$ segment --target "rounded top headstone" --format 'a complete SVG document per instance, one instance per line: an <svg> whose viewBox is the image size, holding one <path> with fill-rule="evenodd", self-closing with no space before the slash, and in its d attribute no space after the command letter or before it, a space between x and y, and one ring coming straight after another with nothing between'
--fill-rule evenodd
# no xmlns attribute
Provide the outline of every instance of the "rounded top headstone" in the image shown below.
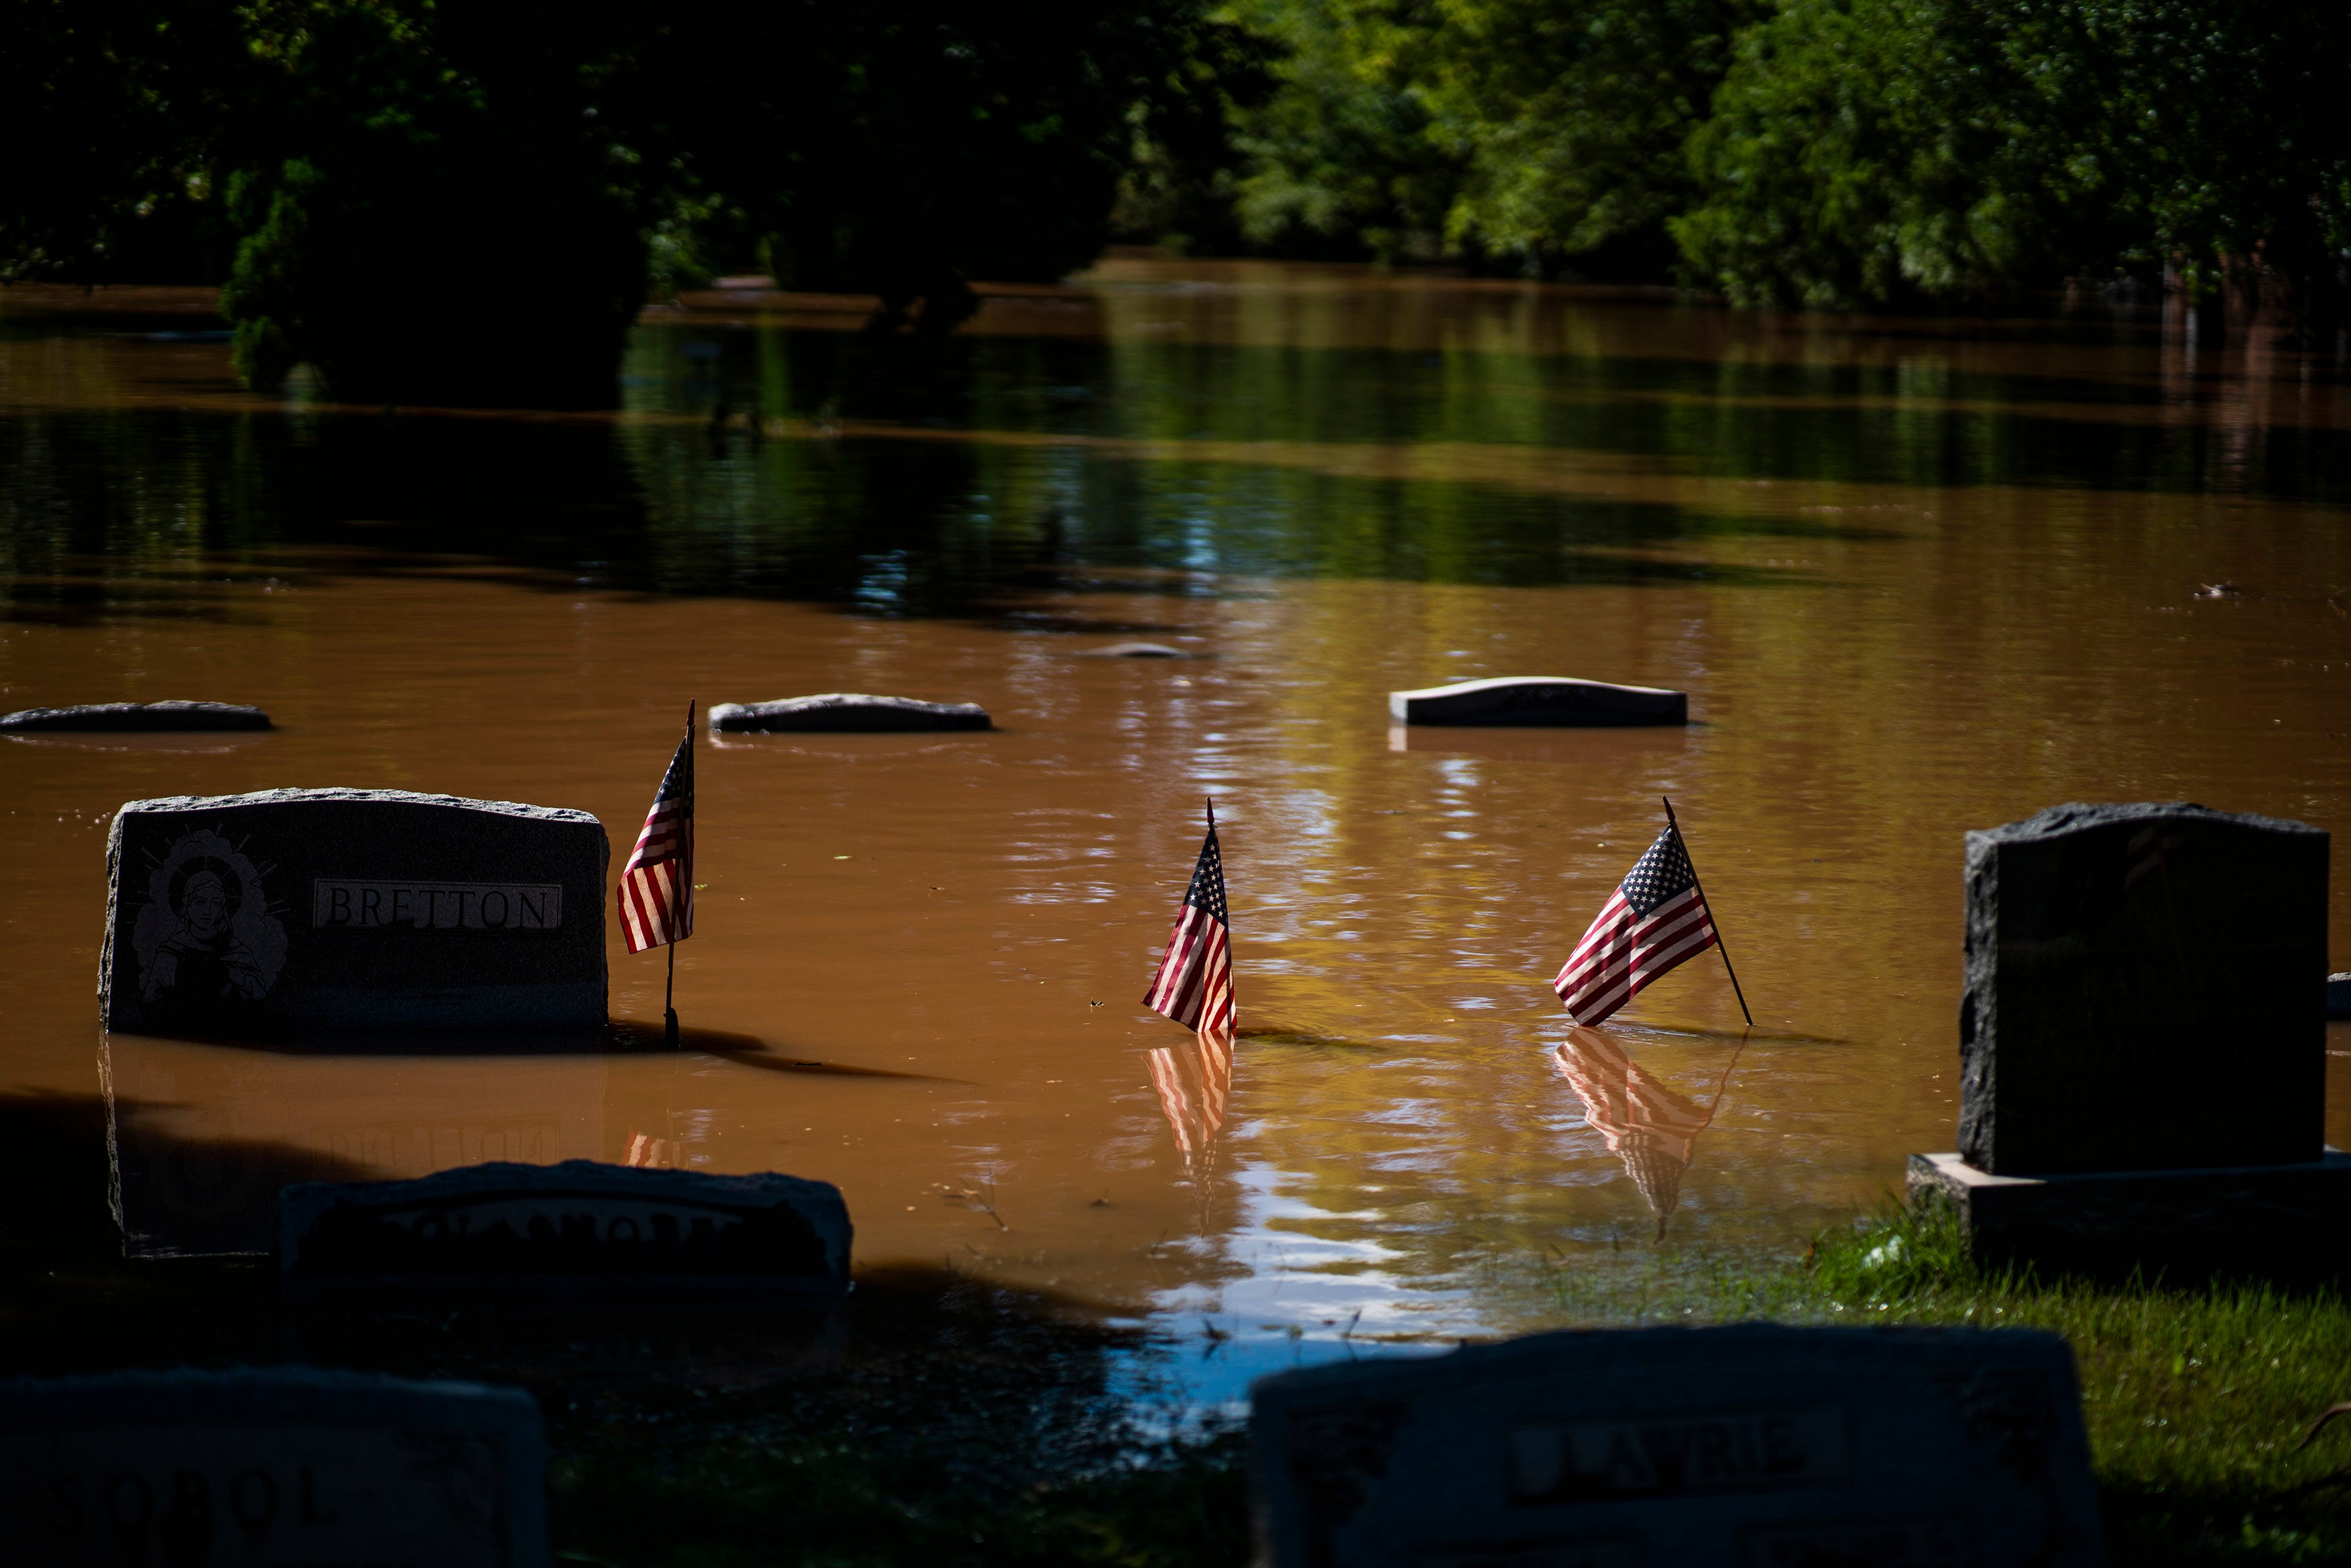
<svg viewBox="0 0 2351 1568"><path fill-rule="evenodd" d="M826 693L747 704L724 703L714 705L707 715L711 730L717 732L899 732L976 731L992 729L990 715L984 708L973 703L939 703L902 697L853 693Z"/></svg>
<svg viewBox="0 0 2351 1568"><path fill-rule="evenodd" d="M1489 678L1390 693L1391 722L1400 725L1569 726L1602 727L1687 724L1687 694L1663 689L1615 684L1566 677L1528 676Z"/></svg>

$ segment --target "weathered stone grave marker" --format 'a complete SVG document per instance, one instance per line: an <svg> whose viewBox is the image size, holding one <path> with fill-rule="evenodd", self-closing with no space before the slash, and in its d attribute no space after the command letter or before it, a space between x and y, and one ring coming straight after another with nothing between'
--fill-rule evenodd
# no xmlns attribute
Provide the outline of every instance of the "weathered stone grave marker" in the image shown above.
<svg viewBox="0 0 2351 1568"><path fill-rule="evenodd" d="M720 703L709 709L708 722L715 732L886 732L958 731L985 731L993 727L989 713L977 704L931 702L909 698L849 693L829 693L747 704Z"/></svg>
<svg viewBox="0 0 2351 1568"><path fill-rule="evenodd" d="M1801 1328L1752 1324L1720 1328L1582 1331L1541 1334L1427 1359L1319 1366L1261 1379L1254 1386L1251 1443L1260 1563L1285 1568L1770 1568L1867 1563L1875 1568L1961 1568L2028 1562L2065 1568L2099 1562L2101 1537L2071 1355L2058 1336L2026 1331Z"/></svg>
<svg viewBox="0 0 2351 1568"><path fill-rule="evenodd" d="M1504 677L1390 693L1390 717L1396 725L1447 725L1605 727L1687 724L1687 699L1684 692L1559 677Z"/></svg>
<svg viewBox="0 0 2351 1568"><path fill-rule="evenodd" d="M168 701L151 703L104 703L23 710L0 716L0 732L236 732L265 731L272 727L269 716L259 708L204 701Z"/></svg>
<svg viewBox="0 0 2351 1568"><path fill-rule="evenodd" d="M14 1564L277 1563L342 1568L408 1563L443 1568L538 1568L546 1562L544 1444L538 1409L522 1390L298 1369L252 1369L224 1372L134 1372L91 1377L0 1382L0 1561Z"/></svg>
<svg viewBox="0 0 2351 1568"><path fill-rule="evenodd" d="M607 1012L603 928L608 847L601 824L584 812L393 791L284 789L234 796L163 798L127 803L116 815L109 843L110 909L100 981L102 1020L110 1031L235 1034L310 1029L595 1025Z"/></svg>
<svg viewBox="0 0 2351 1568"><path fill-rule="evenodd" d="M279 1267L287 1293L302 1301L350 1294L458 1293L581 1302L632 1298L801 1298L817 1305L847 1292L852 1233L842 1195L832 1185L774 1174L724 1176L572 1161L547 1167L496 1163L459 1168L405 1182L289 1185L279 1196Z"/></svg>
<svg viewBox="0 0 2351 1568"><path fill-rule="evenodd" d="M1911 1158L1912 1193L1957 1204L1984 1255L2153 1265L2285 1259L2351 1239L2351 1160L2325 1147L2324 1003L2329 836L2302 824L2177 804L2054 806L2026 821L1968 836L1966 991L1962 1001L1960 1149Z"/></svg>

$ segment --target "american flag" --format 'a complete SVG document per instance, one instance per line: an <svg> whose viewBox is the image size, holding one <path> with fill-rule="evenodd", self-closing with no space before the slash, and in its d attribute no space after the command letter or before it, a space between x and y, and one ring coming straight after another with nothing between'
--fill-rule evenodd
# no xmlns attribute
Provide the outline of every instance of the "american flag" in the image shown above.
<svg viewBox="0 0 2351 1568"><path fill-rule="evenodd" d="M617 891L621 921L631 953L684 940L693 932L694 784L693 737L690 730L673 758L632 855L623 868Z"/></svg>
<svg viewBox="0 0 2351 1568"><path fill-rule="evenodd" d="M1573 1020L1581 1024L1597 1024L1610 1016L1653 981L1715 943L1718 939L1693 867L1676 827L1669 824L1635 865L1592 924L1552 983Z"/></svg>
<svg viewBox="0 0 2351 1568"><path fill-rule="evenodd" d="M1226 891L1217 834L1211 822L1183 904L1144 1003L1155 1011L1199 1032L1230 1032L1238 1015L1232 990Z"/></svg>

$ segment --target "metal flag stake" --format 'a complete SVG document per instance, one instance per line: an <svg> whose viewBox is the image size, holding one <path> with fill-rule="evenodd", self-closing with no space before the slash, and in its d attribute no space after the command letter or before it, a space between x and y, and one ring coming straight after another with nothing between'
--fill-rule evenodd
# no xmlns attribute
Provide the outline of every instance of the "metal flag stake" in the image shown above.
<svg viewBox="0 0 2351 1568"><path fill-rule="evenodd" d="M1715 933L1715 945L1721 955L1749 1028L1752 1029L1754 1023L1729 955L1720 923L1703 890L1702 881L1696 871L1694 857L1690 857L1692 881L1706 909L1706 916ZM1681 842L1684 857L1689 857L1687 836L1680 834L1677 818L1669 798L1661 795L1670 826Z"/></svg>

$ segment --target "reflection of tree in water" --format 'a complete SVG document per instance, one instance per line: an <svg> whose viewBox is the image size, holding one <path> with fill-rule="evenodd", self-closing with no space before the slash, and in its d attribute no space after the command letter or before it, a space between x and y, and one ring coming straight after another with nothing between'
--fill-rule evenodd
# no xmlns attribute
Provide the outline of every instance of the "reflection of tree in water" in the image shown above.
<svg viewBox="0 0 2351 1568"><path fill-rule="evenodd" d="M1558 1071L1584 1104L1588 1123L1601 1133L1657 1217L1657 1238L1663 1239L1667 1218L1677 1205L1681 1179L1693 1158L1695 1140L1711 1123L1739 1053L1734 1052L1708 1105L1703 1107L1672 1089L1640 1066L1604 1031L1576 1026L1554 1054Z"/></svg>
<svg viewBox="0 0 2351 1568"><path fill-rule="evenodd" d="M1225 1119L1234 1064L1234 1034L1227 1032L1196 1034L1182 1045L1154 1049L1144 1057L1152 1083L1180 1153L1200 1211L1200 1232L1206 1236L1217 1138Z"/></svg>

